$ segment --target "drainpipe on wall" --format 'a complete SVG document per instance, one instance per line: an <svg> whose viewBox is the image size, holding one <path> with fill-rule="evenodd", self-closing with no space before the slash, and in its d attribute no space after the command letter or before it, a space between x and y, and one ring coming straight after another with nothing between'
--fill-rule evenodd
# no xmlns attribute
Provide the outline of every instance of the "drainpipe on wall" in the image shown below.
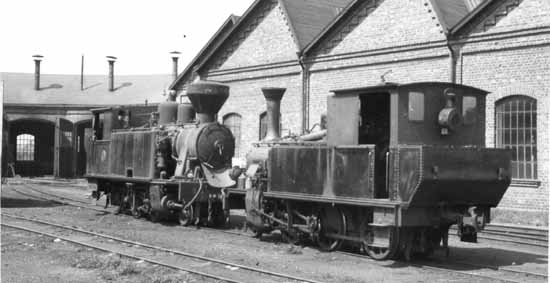
<svg viewBox="0 0 550 283"><path fill-rule="evenodd" d="M308 66L304 63L304 56L301 52L297 52L298 62L301 68L302 82L302 130L302 134L307 134L309 131L309 92L309 70Z"/></svg>
<svg viewBox="0 0 550 283"><path fill-rule="evenodd" d="M450 78L449 79L451 83L456 83L456 72L457 60L457 56L458 50L453 49L453 47L450 42L449 38L447 36L447 46L449 50L449 74Z"/></svg>

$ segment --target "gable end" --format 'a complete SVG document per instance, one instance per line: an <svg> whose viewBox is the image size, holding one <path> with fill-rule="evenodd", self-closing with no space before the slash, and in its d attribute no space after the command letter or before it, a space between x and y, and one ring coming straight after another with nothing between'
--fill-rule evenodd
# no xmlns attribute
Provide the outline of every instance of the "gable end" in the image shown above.
<svg viewBox="0 0 550 283"><path fill-rule="evenodd" d="M238 48L242 43L262 21L266 17L269 12L277 6L277 0L266 0L265 3L258 5L257 9L259 10L254 17L251 17L244 22L239 25L239 27L245 27L240 29L241 30L227 38L221 47L214 55L206 65L206 70L216 70L220 68L223 64Z"/></svg>

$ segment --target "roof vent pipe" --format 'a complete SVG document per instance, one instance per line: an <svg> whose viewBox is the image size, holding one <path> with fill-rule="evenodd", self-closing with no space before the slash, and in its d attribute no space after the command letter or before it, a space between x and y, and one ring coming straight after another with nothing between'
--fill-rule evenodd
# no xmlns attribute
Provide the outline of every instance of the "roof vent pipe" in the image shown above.
<svg viewBox="0 0 550 283"><path fill-rule="evenodd" d="M284 93L287 90L284 88L261 88L262 91L266 99L267 109L267 130L266 135L263 141L272 141L280 139L280 103Z"/></svg>
<svg viewBox="0 0 550 283"><path fill-rule="evenodd" d="M106 56L107 59L109 64L109 91L114 91L114 63L117 59L116 57L112 56Z"/></svg>
<svg viewBox="0 0 550 283"><path fill-rule="evenodd" d="M181 52L175 51L171 51L173 52L170 52L173 63L173 79L176 80L178 75L178 60L180 56Z"/></svg>
<svg viewBox="0 0 550 283"><path fill-rule="evenodd" d="M35 75L35 80L34 89L36 90L40 90L40 63L43 58L43 56L41 55L35 55L31 56L33 57L35 64L35 72L34 77Z"/></svg>

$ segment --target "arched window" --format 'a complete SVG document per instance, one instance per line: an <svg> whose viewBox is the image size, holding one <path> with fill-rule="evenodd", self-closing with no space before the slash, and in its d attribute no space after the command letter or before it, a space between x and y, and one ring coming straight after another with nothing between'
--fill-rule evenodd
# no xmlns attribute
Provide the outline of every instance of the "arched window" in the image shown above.
<svg viewBox="0 0 550 283"><path fill-rule="evenodd" d="M236 113L232 113L225 115L223 118L223 124L229 128L233 135L235 139L235 156L240 156L240 152L241 130L241 115L240 115Z"/></svg>
<svg viewBox="0 0 550 283"><path fill-rule="evenodd" d="M259 140L261 140L266 136L267 132L267 112L265 111L261 113L259 117Z"/></svg>
<svg viewBox="0 0 550 283"><path fill-rule="evenodd" d="M16 160L19 161L34 161L35 159L35 138L33 135L27 134L21 134L16 137Z"/></svg>
<svg viewBox="0 0 550 283"><path fill-rule="evenodd" d="M537 130L536 123L537 117L536 100L526 96L517 95L504 98L496 102L495 113L496 111L495 124L495 129L496 147L501 148L508 148L513 151L512 164L512 177L516 179L523 179L532 180L537 179L537 146L536 142L537 136Z"/></svg>

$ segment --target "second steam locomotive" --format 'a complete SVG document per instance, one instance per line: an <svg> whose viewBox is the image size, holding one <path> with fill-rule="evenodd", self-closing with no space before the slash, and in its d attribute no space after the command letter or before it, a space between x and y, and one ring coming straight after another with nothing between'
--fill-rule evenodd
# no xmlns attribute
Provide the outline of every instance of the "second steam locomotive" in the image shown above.
<svg viewBox="0 0 550 283"><path fill-rule="evenodd" d="M152 113L147 125L135 127L130 126L140 119L132 118L131 110L120 108L93 109L93 136L90 146L91 155L87 164L87 179L96 189L96 197L105 192L109 202L120 207L120 212L127 211L137 217L146 216L155 221L173 216L177 216L182 225L201 224L213 226L224 225L229 215L224 189L234 185L235 181L230 178L231 162L235 148L234 138L229 129L216 121L216 114L229 96L229 88L221 84L207 82L191 84L186 94L193 105L176 103L173 93L167 101L160 104L156 113Z"/></svg>

